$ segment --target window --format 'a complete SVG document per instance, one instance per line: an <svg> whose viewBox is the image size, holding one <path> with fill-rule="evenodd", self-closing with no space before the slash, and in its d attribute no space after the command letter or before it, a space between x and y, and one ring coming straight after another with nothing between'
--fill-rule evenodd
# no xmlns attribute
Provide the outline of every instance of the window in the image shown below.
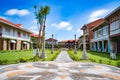
<svg viewBox="0 0 120 80"><path fill-rule="evenodd" d="M15 36L15 30L13 30L13 36Z"/></svg>
<svg viewBox="0 0 120 80"><path fill-rule="evenodd" d="M19 31L18 33L18 37L21 37L21 33Z"/></svg>
<svg viewBox="0 0 120 80"><path fill-rule="evenodd" d="M9 35L10 33L10 29L9 28L5 28L5 33Z"/></svg>
<svg viewBox="0 0 120 80"><path fill-rule="evenodd" d="M110 31L114 30L119 29L119 20L115 21L110 24Z"/></svg>

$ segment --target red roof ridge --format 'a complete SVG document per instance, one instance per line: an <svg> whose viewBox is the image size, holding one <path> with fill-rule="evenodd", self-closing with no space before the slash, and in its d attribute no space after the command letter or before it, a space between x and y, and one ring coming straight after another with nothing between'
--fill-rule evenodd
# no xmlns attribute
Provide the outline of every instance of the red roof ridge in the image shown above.
<svg viewBox="0 0 120 80"><path fill-rule="evenodd" d="M32 32L23 28L21 28L22 24L15 24L5 19L1 18L0 17L0 22L5 23L3 24L7 24L13 27L15 27L19 29L23 30L27 32L32 33Z"/></svg>
<svg viewBox="0 0 120 80"><path fill-rule="evenodd" d="M95 26L101 22L105 21L104 20L104 18L100 18L100 19L95 20L85 25L90 26Z"/></svg>

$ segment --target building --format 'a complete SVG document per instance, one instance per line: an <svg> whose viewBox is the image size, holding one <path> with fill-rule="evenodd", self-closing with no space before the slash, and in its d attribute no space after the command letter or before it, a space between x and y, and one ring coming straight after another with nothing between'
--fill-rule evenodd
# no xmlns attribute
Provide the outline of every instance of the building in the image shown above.
<svg viewBox="0 0 120 80"><path fill-rule="evenodd" d="M33 49L37 48L39 44L38 45L39 35L37 34L32 33L31 35L30 33L31 39L31 48Z"/></svg>
<svg viewBox="0 0 120 80"><path fill-rule="evenodd" d="M94 36L90 41L90 49L93 51L106 52L110 52L110 43L108 35L108 26L106 22L105 21L104 19L103 21L99 22L101 23L97 25L92 28L91 27L91 32L95 33L94 34Z"/></svg>
<svg viewBox="0 0 120 80"><path fill-rule="evenodd" d="M111 44L110 47L111 45L111 52L114 53L120 53L120 6L117 8L105 17L106 22L107 20L108 28L108 32Z"/></svg>
<svg viewBox="0 0 120 80"><path fill-rule="evenodd" d="M46 44L47 49L48 48L51 48L53 43L54 47L59 43L57 42L58 40L51 38L50 38L45 40Z"/></svg>
<svg viewBox="0 0 120 80"><path fill-rule="evenodd" d="M31 32L23 28L22 24L15 24L7 20L0 18L0 50L24 50L25 48L25 50L30 48L30 36Z"/></svg>
<svg viewBox="0 0 120 80"><path fill-rule="evenodd" d="M82 51L83 47L83 35L81 35L78 40L78 49L81 49Z"/></svg>
<svg viewBox="0 0 120 80"><path fill-rule="evenodd" d="M86 49L89 50L90 50L90 40L93 39L93 35L94 36L92 31L91 30L92 28L98 25L102 22L103 22L104 19L100 19L96 20L87 24L83 25L81 29L82 30L86 31L85 32L85 36L86 40L85 38L86 42Z"/></svg>
<svg viewBox="0 0 120 80"><path fill-rule="evenodd" d="M61 45L61 47L70 49L74 49L75 45L75 40L64 40L57 43L60 45ZM78 46L78 40L76 40L76 49Z"/></svg>

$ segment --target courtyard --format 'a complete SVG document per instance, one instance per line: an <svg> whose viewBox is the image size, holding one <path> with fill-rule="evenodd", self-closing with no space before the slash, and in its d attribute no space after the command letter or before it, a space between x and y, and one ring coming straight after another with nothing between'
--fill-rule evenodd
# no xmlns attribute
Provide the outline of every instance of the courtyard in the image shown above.
<svg viewBox="0 0 120 80"><path fill-rule="evenodd" d="M78 62L74 61L71 59L66 51L61 51L61 52L58 56L54 61L45 61L41 62L41 61L36 62L32 62L24 63L15 64L0 66L0 79L3 80L119 80L120 78L120 70L119 68L107 65L94 63L90 62Z"/></svg>

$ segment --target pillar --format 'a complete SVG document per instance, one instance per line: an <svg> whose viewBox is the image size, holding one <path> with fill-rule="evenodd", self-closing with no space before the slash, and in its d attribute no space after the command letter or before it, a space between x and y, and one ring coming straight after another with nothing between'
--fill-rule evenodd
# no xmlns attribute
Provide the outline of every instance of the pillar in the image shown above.
<svg viewBox="0 0 120 80"><path fill-rule="evenodd" d="M102 52L105 52L104 47L104 41L102 41Z"/></svg>
<svg viewBox="0 0 120 80"><path fill-rule="evenodd" d="M94 51L96 51L96 43L94 41Z"/></svg>
<svg viewBox="0 0 120 80"><path fill-rule="evenodd" d="M110 53L111 48L110 50L111 43L110 45L110 40L108 40L108 52Z"/></svg>
<svg viewBox="0 0 120 80"><path fill-rule="evenodd" d="M99 43L99 42L97 42L97 51L99 51L99 46L100 48Z"/></svg>

